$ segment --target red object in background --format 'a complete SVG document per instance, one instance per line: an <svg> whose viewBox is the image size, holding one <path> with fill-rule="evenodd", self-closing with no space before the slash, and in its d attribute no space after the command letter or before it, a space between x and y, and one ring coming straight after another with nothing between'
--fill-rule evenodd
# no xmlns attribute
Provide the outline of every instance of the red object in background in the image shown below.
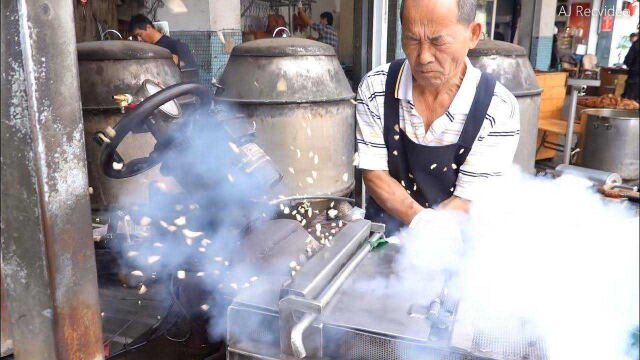
<svg viewBox="0 0 640 360"><path fill-rule="evenodd" d="M582 29L582 37L584 40L588 40L591 18L591 9L591 2L581 2L579 3L572 3L570 10L569 27L573 29L578 28Z"/></svg>
<svg viewBox="0 0 640 360"><path fill-rule="evenodd" d="M627 9L630 16L633 16L638 6L638 1L636 0L632 1L627 1L626 4L626 9Z"/></svg>
<svg viewBox="0 0 640 360"><path fill-rule="evenodd" d="M88 0L79 0L79 2L82 7L86 7L88 4Z"/></svg>
<svg viewBox="0 0 640 360"><path fill-rule="evenodd" d="M612 15L603 15L601 19L600 31L603 32L611 32L613 29L614 21L615 17Z"/></svg>

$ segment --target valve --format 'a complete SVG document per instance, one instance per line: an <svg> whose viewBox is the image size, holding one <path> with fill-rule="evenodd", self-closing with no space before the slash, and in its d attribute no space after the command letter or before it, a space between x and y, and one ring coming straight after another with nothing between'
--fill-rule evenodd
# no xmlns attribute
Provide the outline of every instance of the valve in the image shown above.
<svg viewBox="0 0 640 360"><path fill-rule="evenodd" d="M125 108L133 102L133 96L128 94L117 94L112 97L120 109L123 114L125 112Z"/></svg>

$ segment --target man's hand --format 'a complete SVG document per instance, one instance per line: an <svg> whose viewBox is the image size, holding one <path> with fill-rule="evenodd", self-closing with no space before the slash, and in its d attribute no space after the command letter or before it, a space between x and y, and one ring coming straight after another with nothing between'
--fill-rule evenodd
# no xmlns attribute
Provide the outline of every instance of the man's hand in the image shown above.
<svg viewBox="0 0 640 360"><path fill-rule="evenodd" d="M407 192L405 188L386 171L376 170L363 170L363 177L367 190L378 204L388 213L408 226L417 214L425 208L417 203ZM471 202L465 199L455 196L453 196L442 202L437 208L438 210L453 211L468 213L470 208Z"/></svg>
<svg viewBox="0 0 640 360"><path fill-rule="evenodd" d="M305 10L304 7L299 4L298 9L298 14L304 23L308 26L312 25L314 23L312 19L307 15Z"/></svg>
<svg viewBox="0 0 640 360"><path fill-rule="evenodd" d="M402 257L403 267L422 272L435 270L440 271L455 271L459 265L462 254L463 256L464 243L460 224L455 213L447 211L441 211L430 209L425 209L418 214L409 226L401 231L390 240L403 245L405 256Z"/></svg>
<svg viewBox="0 0 640 360"><path fill-rule="evenodd" d="M439 210L443 210L456 211L466 213L468 213L471 205L470 201L457 196L453 196L448 199L442 202L437 208Z"/></svg>
<svg viewBox="0 0 640 360"><path fill-rule="evenodd" d="M413 218L421 211L425 208L419 204L408 194L406 189L386 171L378 170L363 170L363 179L368 192L373 198L385 211L405 224L410 224Z"/></svg>

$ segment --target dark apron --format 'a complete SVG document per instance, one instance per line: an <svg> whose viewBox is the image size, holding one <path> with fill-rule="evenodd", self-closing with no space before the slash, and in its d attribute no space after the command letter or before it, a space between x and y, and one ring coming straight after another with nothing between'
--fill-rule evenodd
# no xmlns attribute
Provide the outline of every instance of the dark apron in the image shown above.
<svg viewBox="0 0 640 360"><path fill-rule="evenodd" d="M460 166L464 163L481 128L493 95L496 82L494 78L483 72L476 91L468 116L457 143L443 146L428 146L414 143L399 126L399 116L400 106L399 99L395 97L395 90L401 68L405 60L401 59L391 63L389 69L386 82L384 109L384 138L387 149L389 174L402 185L417 203L427 208L434 207L454 194ZM391 235L403 226L401 222L387 213L369 196L367 200L366 218L374 222L384 223L387 227L386 234Z"/></svg>

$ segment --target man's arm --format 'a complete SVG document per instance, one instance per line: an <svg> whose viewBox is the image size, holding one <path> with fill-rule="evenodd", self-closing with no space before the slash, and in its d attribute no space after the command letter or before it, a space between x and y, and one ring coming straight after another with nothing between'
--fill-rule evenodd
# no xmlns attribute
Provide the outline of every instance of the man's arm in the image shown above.
<svg viewBox="0 0 640 360"><path fill-rule="evenodd" d="M358 148L359 168L363 170L363 179L368 192L384 210L406 224L410 223L417 213L424 209L421 205L414 201L398 181L391 177L388 171L388 161L387 150L384 139L384 129L383 120L381 115L384 101L385 78L378 75L388 70L382 67L373 70L374 76L365 76L358 88L356 103L356 139Z"/></svg>
<svg viewBox="0 0 640 360"><path fill-rule="evenodd" d="M367 192L371 195L376 202L388 213L399 220L408 225L418 213L424 209L421 205L416 202L407 192L405 188L386 171L382 170L363 170L363 177Z"/></svg>

